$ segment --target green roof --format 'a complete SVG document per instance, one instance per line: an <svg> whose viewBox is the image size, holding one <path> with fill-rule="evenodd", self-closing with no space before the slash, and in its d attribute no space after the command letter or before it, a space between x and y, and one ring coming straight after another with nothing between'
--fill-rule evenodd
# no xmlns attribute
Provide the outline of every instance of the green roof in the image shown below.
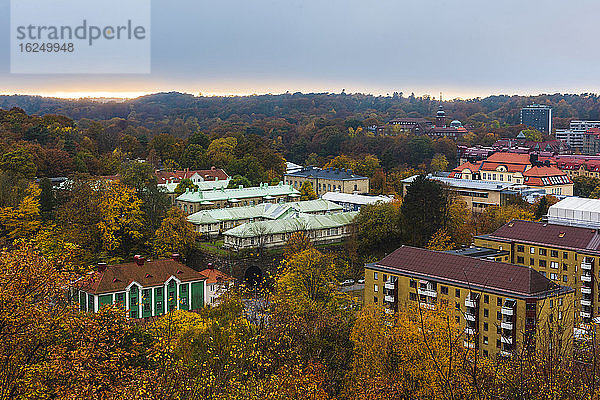
<svg viewBox="0 0 600 400"><path fill-rule="evenodd" d="M326 200L318 199L314 200L277 204L267 203L251 206L236 207L204 210L199 211L189 216L187 220L196 225L215 223L222 221L235 220L241 220L253 218L261 218L274 220L284 218L299 212L304 213L311 213L333 211L341 211L342 207Z"/></svg>
<svg viewBox="0 0 600 400"><path fill-rule="evenodd" d="M258 187L254 187L233 189L216 189L205 191L190 191L186 190L186 192L177 197L175 200L196 203L204 201L209 201L236 200L247 198L263 197L268 196L281 196L295 194L299 194L299 192L290 185L284 185L281 183L275 186L270 186L267 184L262 184Z"/></svg>
<svg viewBox="0 0 600 400"><path fill-rule="evenodd" d="M327 215L302 214L298 217L271 221L262 221L243 224L224 232L224 235L244 238L255 237L261 235L287 233L303 230L314 230L341 227L350 224L359 212L349 212Z"/></svg>
<svg viewBox="0 0 600 400"><path fill-rule="evenodd" d="M225 179L227 180L204 181L196 183L196 186L198 186L198 190L202 191L206 191L215 189L226 188L229 183L229 179ZM163 184L159 184L158 187L162 190L168 193L174 193L175 190L179 183L167 183Z"/></svg>

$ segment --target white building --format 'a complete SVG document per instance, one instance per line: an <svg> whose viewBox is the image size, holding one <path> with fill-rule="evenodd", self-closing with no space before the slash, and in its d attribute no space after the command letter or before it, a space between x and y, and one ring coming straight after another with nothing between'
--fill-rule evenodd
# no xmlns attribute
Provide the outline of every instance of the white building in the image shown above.
<svg viewBox="0 0 600 400"><path fill-rule="evenodd" d="M217 304L220 297L236 283L234 278L214 268L210 262L208 268L200 272L203 275L207 277L206 281L205 300L205 304L212 306Z"/></svg>
<svg viewBox="0 0 600 400"><path fill-rule="evenodd" d="M583 151L586 132L591 129L600 128L600 121L576 120L571 120L569 129L557 129L555 134L556 140L561 140L568 144L572 148L579 151Z"/></svg>
<svg viewBox="0 0 600 400"><path fill-rule="evenodd" d="M587 227L595 229L600 229L600 199L593 199L574 197L567 197L550 207L546 216L548 223L572 226Z"/></svg>
<svg viewBox="0 0 600 400"><path fill-rule="evenodd" d="M373 204L379 202L389 202L393 200L393 197L352 194L337 192L327 192L322 197L322 199L335 203L343 207L344 212L357 211L364 205L369 204Z"/></svg>

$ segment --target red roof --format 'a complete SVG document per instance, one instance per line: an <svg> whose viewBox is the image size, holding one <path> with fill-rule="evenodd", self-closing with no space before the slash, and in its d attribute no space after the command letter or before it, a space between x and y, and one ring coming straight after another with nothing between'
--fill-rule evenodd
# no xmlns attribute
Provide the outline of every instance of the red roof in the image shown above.
<svg viewBox="0 0 600 400"><path fill-rule="evenodd" d="M530 164L531 166L529 154L497 152L491 155L486 159L482 161L482 164L480 170L489 171L495 171L500 166L505 166L508 172L524 172Z"/></svg>
<svg viewBox="0 0 600 400"><path fill-rule="evenodd" d="M170 182L177 183L184 179L188 179L192 177L196 173L202 177L206 181L225 180L229 178L229 177L224 170L215 168L214 167L208 170L192 170L168 171L155 171L159 184L164 184Z"/></svg>
<svg viewBox="0 0 600 400"><path fill-rule="evenodd" d="M376 264L374 266L389 270L393 273L398 273L425 279L430 278L449 281L453 284L477 290L496 290L523 297L541 295L561 287L554 283L532 268L482 259L412 247L402 246Z"/></svg>
<svg viewBox="0 0 600 400"><path fill-rule="evenodd" d="M513 220L488 235L481 235L480 238L493 238L507 241L511 241L556 247L581 250L600 251L600 236L595 229L544 223L532 221Z"/></svg>
<svg viewBox="0 0 600 400"><path fill-rule="evenodd" d="M524 184L531 186L547 186L569 184L572 182L566 173L555 167L549 166L535 166L524 172Z"/></svg>
<svg viewBox="0 0 600 400"><path fill-rule="evenodd" d="M232 277L220 271L213 268L214 269L206 269L200 272L203 275L207 277L207 284L213 284L219 282L229 281L231 282L236 280Z"/></svg>
<svg viewBox="0 0 600 400"><path fill-rule="evenodd" d="M92 272L78 282L76 286L83 291L94 294L110 293L124 290L134 281L145 287L159 286L162 285L172 276L183 282L202 280L206 279L206 276L177 261L170 259L162 259L160 260L147 261L140 265L134 262L108 266L101 272L96 271Z"/></svg>

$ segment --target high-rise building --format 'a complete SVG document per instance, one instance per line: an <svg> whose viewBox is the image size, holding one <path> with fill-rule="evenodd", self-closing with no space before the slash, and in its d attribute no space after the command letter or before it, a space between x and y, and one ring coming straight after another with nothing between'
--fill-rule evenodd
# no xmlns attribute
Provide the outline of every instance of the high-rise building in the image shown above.
<svg viewBox="0 0 600 400"><path fill-rule="evenodd" d="M574 151L589 155L596 155L600 150L600 136L599 138L600 121L571 120L569 129L557 129L556 134L556 139L561 140L568 144Z"/></svg>
<svg viewBox="0 0 600 400"><path fill-rule="evenodd" d="M520 114L520 123L531 127L545 133L551 133L552 129L552 108L548 106L534 104L529 106L522 108Z"/></svg>

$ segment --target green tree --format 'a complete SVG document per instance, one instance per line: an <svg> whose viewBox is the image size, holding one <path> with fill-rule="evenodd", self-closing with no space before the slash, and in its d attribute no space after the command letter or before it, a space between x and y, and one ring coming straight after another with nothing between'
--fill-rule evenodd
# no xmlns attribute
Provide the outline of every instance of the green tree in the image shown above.
<svg viewBox="0 0 600 400"><path fill-rule="evenodd" d="M190 144L184 151L179 162L180 166L183 168L188 168L194 170L208 168L208 162L205 148L197 144Z"/></svg>
<svg viewBox="0 0 600 400"><path fill-rule="evenodd" d="M174 191L177 194L181 194L185 192L186 192L186 190L193 191L194 191L199 187L193 183L189 178L185 178L180 181L176 187Z"/></svg>
<svg viewBox="0 0 600 400"><path fill-rule="evenodd" d="M235 158L235 150L237 146L238 142L235 137L224 137L212 141L207 150L207 155L210 162L215 166L219 168L223 168Z"/></svg>
<svg viewBox="0 0 600 400"><path fill-rule="evenodd" d="M362 206L356 219L358 252L362 255L373 258L379 258L396 249L402 243L403 229L399 201L394 202L369 204Z"/></svg>
<svg viewBox="0 0 600 400"><path fill-rule="evenodd" d="M39 186L41 191L39 200L40 206L40 211L42 216L44 220L51 219L54 209L56 205L56 200L53 189L51 181L47 178L42 178L39 183Z"/></svg>
<svg viewBox="0 0 600 400"><path fill-rule="evenodd" d="M313 188L311 183L308 181L304 181L301 186L299 190L300 192L300 199L301 201L318 199L317 198L317 196Z"/></svg>
<svg viewBox="0 0 600 400"><path fill-rule="evenodd" d="M449 164L447 160L445 155L437 153L432 159L430 165L431 170L434 172L442 172L447 170Z"/></svg>
<svg viewBox="0 0 600 400"><path fill-rule="evenodd" d="M37 169L33 156L29 151L23 148L18 148L3 154L0 158L0 170L8 172L17 177L22 177L27 179L31 179L35 177Z"/></svg>
<svg viewBox="0 0 600 400"><path fill-rule="evenodd" d="M536 202L532 206L535 219L541 220L547 214L549 207L557 203L559 201L556 197L549 195L545 195L536 200Z"/></svg>
<svg viewBox="0 0 600 400"><path fill-rule="evenodd" d="M188 142L189 145L197 145L205 149L209 146L211 142L208 136L205 134L199 131L197 131L189 137Z"/></svg>
<svg viewBox="0 0 600 400"><path fill-rule="evenodd" d="M600 186L600 179L594 177L578 176L573 178L574 188L574 196L589 198L594 190L595 189Z"/></svg>
<svg viewBox="0 0 600 400"><path fill-rule="evenodd" d="M535 129L531 128L522 131L525 136L527 140L532 141L539 142L543 141L543 134L539 131Z"/></svg>
<svg viewBox="0 0 600 400"><path fill-rule="evenodd" d="M436 231L444 227L447 219L446 215L448 203L447 195L441 185L434 181L426 179L422 174L416 178L409 187L403 201L401 210L405 221L405 225L409 234L408 239L411 244L418 246L424 246Z"/></svg>
<svg viewBox="0 0 600 400"><path fill-rule="evenodd" d="M239 188L240 185L244 187L249 187L253 186L249 179L244 176L240 175L234 175L230 180L229 185L228 183L228 188Z"/></svg>

